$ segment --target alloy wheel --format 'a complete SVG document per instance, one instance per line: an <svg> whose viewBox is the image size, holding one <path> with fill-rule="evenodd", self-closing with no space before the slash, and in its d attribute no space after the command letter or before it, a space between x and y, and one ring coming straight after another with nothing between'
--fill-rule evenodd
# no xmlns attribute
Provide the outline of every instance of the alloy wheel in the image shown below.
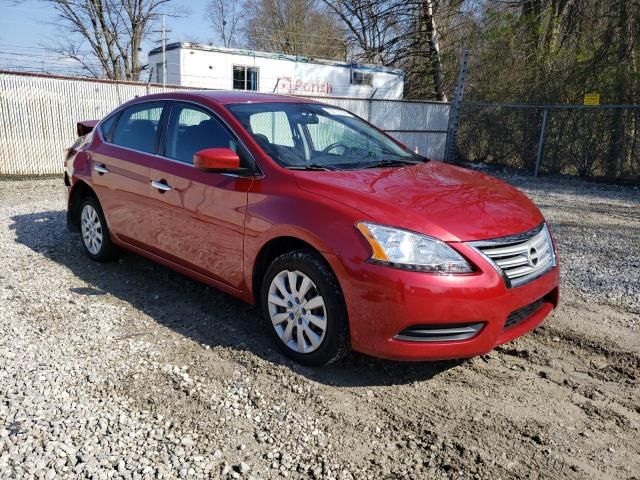
<svg viewBox="0 0 640 480"><path fill-rule="evenodd" d="M327 311L324 299L309 276L297 270L293 271L283 270L276 275L271 282L269 289L267 303L272 324L281 341L290 349L299 353L311 353L318 349L325 337L327 326Z"/></svg>
<svg viewBox="0 0 640 480"><path fill-rule="evenodd" d="M93 255L97 255L101 250L103 242L103 228L98 213L92 205L86 204L83 208L81 215L81 231L84 244L88 251Z"/></svg>

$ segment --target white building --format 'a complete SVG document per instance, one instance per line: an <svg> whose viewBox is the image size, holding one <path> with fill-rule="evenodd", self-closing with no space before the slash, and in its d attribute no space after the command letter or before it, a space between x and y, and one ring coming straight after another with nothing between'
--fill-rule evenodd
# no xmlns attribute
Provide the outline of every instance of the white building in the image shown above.
<svg viewBox="0 0 640 480"><path fill-rule="evenodd" d="M194 43L173 43L166 46L167 84L218 89L235 89L284 94L365 98L401 99L403 95L404 75L402 70L376 66L351 64L344 62L314 59L298 56L238 49L216 47ZM150 81L161 84L163 79L162 58L162 48L156 48L149 53Z"/></svg>

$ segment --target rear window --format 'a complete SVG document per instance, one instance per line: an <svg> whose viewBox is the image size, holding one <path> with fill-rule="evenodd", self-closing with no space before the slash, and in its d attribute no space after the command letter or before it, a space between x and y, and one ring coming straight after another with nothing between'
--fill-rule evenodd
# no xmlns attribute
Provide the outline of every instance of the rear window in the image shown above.
<svg viewBox="0 0 640 480"><path fill-rule="evenodd" d="M144 103L127 108L121 113L116 125L111 142L117 145L148 153L156 153L157 149L157 140L160 121L164 105L161 103Z"/></svg>

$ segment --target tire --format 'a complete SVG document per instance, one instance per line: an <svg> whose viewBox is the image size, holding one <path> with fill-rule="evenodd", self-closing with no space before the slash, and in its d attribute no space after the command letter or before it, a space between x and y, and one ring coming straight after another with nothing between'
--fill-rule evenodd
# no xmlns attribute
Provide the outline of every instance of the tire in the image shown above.
<svg viewBox="0 0 640 480"><path fill-rule="evenodd" d="M263 279L260 295L261 305L265 319L276 343L283 353L299 363L316 366L329 364L338 361L347 355L351 350L346 307L341 289L335 276L323 258L312 250L297 250L279 256L269 266ZM291 288L292 280L295 285L295 289Z"/></svg>
<svg viewBox="0 0 640 480"><path fill-rule="evenodd" d="M95 261L102 262L106 262L114 260L119 256L120 251L112 242L107 224L102 209L98 200L93 196L85 196L81 202L79 216L79 223L80 227L82 244L85 252L88 257Z"/></svg>

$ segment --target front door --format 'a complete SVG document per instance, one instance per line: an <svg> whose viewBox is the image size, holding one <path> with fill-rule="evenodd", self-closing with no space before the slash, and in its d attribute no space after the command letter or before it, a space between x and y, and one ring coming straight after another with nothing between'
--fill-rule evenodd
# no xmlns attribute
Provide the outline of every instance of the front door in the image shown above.
<svg viewBox="0 0 640 480"><path fill-rule="evenodd" d="M243 157L239 143L233 134L209 111L191 104L175 102L168 119L163 154L149 172L151 180L149 194L153 210L150 220L150 239L156 253L172 261L237 289L241 289L243 278L243 249L245 220L248 192L252 179L196 170L193 166L193 153L206 148L226 147L237 151Z"/></svg>

